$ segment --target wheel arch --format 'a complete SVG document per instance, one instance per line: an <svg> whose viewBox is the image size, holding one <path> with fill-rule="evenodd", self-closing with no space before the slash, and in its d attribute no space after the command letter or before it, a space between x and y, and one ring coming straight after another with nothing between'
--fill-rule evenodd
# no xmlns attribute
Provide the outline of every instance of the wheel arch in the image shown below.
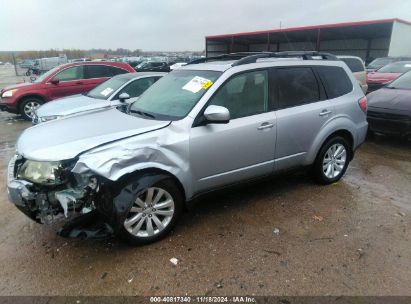
<svg viewBox="0 0 411 304"><path fill-rule="evenodd" d="M155 176L160 175L166 176L173 180L180 191L185 203L187 199L187 194L182 182L181 182L179 178L170 172L163 169L153 167L149 167L151 168L140 169L133 172L127 173L122 176L118 179L116 183L124 184L125 183L131 179L135 178L139 178L145 176L151 175Z"/></svg>
<svg viewBox="0 0 411 304"><path fill-rule="evenodd" d="M331 138L336 136L340 136L347 140L350 146L350 162L354 155L354 150L355 138L353 130L350 125L346 125L338 128L329 129L325 131L319 133L313 143L308 153L305 161L305 165L310 165L314 163L321 148L324 144L326 142Z"/></svg>
<svg viewBox="0 0 411 304"><path fill-rule="evenodd" d="M17 101L17 108L20 113L21 107L21 105L24 100L30 97L38 98L45 102L47 101L45 97L45 96L42 95L37 93L30 93L19 97L19 99Z"/></svg>

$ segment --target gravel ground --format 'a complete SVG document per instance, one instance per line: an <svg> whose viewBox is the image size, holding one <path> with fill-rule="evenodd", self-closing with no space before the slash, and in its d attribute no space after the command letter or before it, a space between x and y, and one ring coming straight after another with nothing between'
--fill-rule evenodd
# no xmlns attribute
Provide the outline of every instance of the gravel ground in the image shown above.
<svg viewBox="0 0 411 304"><path fill-rule="evenodd" d="M54 227L35 224L8 202L5 184L6 166L15 149L15 143L19 134L31 125L15 116L0 112L0 269L0 295L219 295L411 295L411 248L410 244L411 216L411 142L385 138L370 139L360 147L344 178L338 183L328 186L315 185L305 173L295 173L271 178L256 183L218 192L201 198L183 216L179 224L169 237L157 243L142 247L130 247L115 239L103 241L64 239L55 234ZM170 263L171 257L178 260L177 266Z"/></svg>

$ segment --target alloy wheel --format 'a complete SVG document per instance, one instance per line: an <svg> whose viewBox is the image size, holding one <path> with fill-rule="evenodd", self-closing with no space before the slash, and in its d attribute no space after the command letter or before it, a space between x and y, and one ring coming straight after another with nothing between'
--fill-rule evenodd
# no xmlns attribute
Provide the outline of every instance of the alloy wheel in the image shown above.
<svg viewBox="0 0 411 304"><path fill-rule="evenodd" d="M139 237L150 237L159 233L166 228L171 221L173 217L175 209L175 204L171 195L164 189L157 187L151 187L137 197L137 198L134 202L124 223L124 226L127 231L134 236Z"/></svg>
<svg viewBox="0 0 411 304"><path fill-rule="evenodd" d="M327 151L324 155L322 165L324 175L328 178L332 179L338 176L343 170L347 160L347 152L344 145L338 143L332 145Z"/></svg>
<svg viewBox="0 0 411 304"><path fill-rule="evenodd" d="M26 116L32 118L34 114L34 111L39 108L41 104L39 102L35 101L30 101L25 104L23 109Z"/></svg>

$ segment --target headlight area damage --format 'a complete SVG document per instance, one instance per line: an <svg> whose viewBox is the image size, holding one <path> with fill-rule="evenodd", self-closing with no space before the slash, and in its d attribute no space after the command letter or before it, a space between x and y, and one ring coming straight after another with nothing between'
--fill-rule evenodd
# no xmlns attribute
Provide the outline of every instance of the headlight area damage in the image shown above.
<svg viewBox="0 0 411 304"><path fill-rule="evenodd" d="M63 236L89 238L103 238L115 233L122 225L137 195L151 185L167 177L159 174L158 170L169 172L179 179L187 175L187 154L186 139L180 137L178 141L171 141L172 136L166 136L159 138L148 133L137 138L133 137L110 143L95 148L81 154L74 159L65 161L38 161L28 160L16 155L10 162L8 172L8 190L10 200L22 211L32 219L40 223L47 224L62 221L66 223L59 234ZM130 175L134 176L139 171L138 182L134 183L131 191L125 191L124 187ZM157 168L157 173L146 173L148 168ZM86 219L87 223L81 220Z"/></svg>
<svg viewBox="0 0 411 304"><path fill-rule="evenodd" d="M9 163L7 179L9 199L26 215L38 223L49 224L60 222L64 224L59 231L60 236L102 239L112 235L113 230L97 212L97 204L100 182L95 175L84 175L73 174L71 171L77 161L45 162L27 160L16 155Z"/></svg>
<svg viewBox="0 0 411 304"><path fill-rule="evenodd" d="M9 198L22 212L35 221L44 224L49 224L57 222L61 220L71 220L78 219L82 215L89 214L96 209L96 200L99 189L99 183L97 177L90 175L75 175L71 171L76 162L76 160L56 162L46 162L27 160L19 156L15 156L9 163L8 172L8 190ZM80 231L74 232L75 236L80 236Z"/></svg>

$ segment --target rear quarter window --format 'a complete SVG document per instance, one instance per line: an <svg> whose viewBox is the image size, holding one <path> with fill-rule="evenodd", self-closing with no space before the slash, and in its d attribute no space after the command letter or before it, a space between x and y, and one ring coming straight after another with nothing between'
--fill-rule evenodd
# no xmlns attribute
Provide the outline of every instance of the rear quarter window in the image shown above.
<svg viewBox="0 0 411 304"><path fill-rule="evenodd" d="M344 69L340 67L334 66L317 66L316 68L320 77L322 82L323 82L328 99L333 99L345 95L353 90L353 85L350 79Z"/></svg>
<svg viewBox="0 0 411 304"><path fill-rule="evenodd" d="M110 66L108 66L110 76L115 76L121 74L130 73L130 72L122 68Z"/></svg>
<svg viewBox="0 0 411 304"><path fill-rule="evenodd" d="M341 60L345 62L349 68L353 73L358 72L362 72L365 70L363 64L359 59L353 58L341 58Z"/></svg>

